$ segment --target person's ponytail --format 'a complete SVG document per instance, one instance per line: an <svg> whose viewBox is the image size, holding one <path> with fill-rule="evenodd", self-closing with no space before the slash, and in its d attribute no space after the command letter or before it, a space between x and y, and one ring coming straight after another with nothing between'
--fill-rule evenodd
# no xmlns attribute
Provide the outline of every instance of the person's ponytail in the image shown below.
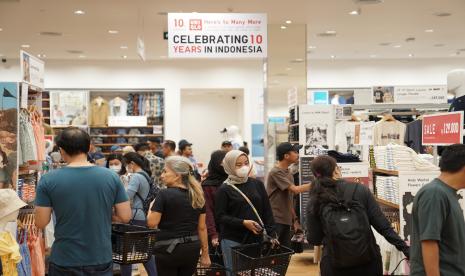
<svg viewBox="0 0 465 276"><path fill-rule="evenodd" d="M192 207L195 209L199 209L203 208L205 204L205 200L204 196L203 191L199 182L198 182L193 174L189 174L188 179L187 179L189 183L188 184L189 196L191 203Z"/></svg>

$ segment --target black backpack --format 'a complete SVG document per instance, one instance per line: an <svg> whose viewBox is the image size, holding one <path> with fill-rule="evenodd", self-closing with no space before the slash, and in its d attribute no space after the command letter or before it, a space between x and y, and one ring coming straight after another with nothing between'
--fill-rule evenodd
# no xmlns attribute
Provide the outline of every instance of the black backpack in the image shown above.
<svg viewBox="0 0 465 276"><path fill-rule="evenodd" d="M361 204L354 200L354 196L359 186L358 184L348 184L338 183L338 192L339 198L338 202L326 203L320 207L320 218L326 239L326 245L332 258L332 265L338 268L347 268L366 264L374 260L377 255L375 248L375 242L368 217L366 208ZM343 198L340 197L343 189ZM345 186L344 190L341 186Z"/></svg>
<svg viewBox="0 0 465 276"><path fill-rule="evenodd" d="M137 173L145 177L148 182L150 187L149 192L146 198L145 199L137 192L136 191L136 195L143 203L143 209L145 216L147 216L150 206L151 202L156 198L160 190L160 188L156 185L155 185L153 180L146 172L142 171Z"/></svg>

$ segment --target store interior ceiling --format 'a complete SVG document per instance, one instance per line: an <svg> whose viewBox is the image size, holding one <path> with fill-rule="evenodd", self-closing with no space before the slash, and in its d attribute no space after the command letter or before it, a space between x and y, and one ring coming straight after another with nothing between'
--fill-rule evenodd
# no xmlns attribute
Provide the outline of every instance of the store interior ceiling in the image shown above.
<svg viewBox="0 0 465 276"><path fill-rule="evenodd" d="M307 24L307 59L383 59L416 58L451 58L465 55L465 1L461 0L296 0L289 1L277 0L250 0L246 1L206 0L156 0L19 0L0 0L0 55L7 58L16 58L21 48L46 59L75 59L98 60L139 59L135 50L137 36L141 35L145 40L147 60L166 60L167 52L167 41L163 39L163 32L167 30L167 12L208 12L267 13L269 24L276 25L284 32L291 31L294 25Z"/></svg>

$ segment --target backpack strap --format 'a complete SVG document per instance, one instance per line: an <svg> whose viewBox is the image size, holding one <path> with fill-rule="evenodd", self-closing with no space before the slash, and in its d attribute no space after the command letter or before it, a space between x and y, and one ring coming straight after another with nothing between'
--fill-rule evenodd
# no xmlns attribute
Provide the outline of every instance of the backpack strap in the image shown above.
<svg viewBox="0 0 465 276"><path fill-rule="evenodd" d="M343 197L344 203L347 207L353 200L354 202L354 196L358 188L359 184L355 184L349 183L351 184L345 183L341 183L341 185L344 185L344 190Z"/></svg>

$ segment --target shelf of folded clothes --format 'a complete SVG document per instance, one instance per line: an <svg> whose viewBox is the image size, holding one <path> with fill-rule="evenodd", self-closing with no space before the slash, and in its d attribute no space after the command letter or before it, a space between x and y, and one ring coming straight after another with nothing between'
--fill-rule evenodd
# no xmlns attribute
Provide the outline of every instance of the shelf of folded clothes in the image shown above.
<svg viewBox="0 0 465 276"><path fill-rule="evenodd" d="M392 208L399 209L399 205L382 199L380 198L376 198L376 200L378 203Z"/></svg>

